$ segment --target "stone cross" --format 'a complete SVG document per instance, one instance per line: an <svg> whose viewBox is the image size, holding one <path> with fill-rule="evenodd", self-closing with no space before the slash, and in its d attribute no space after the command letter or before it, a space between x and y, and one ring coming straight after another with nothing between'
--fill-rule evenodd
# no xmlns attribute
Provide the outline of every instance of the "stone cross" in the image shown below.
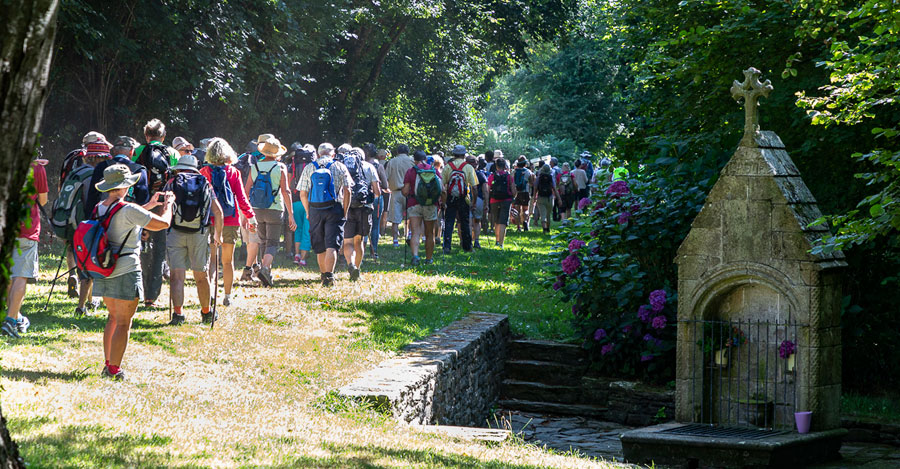
<svg viewBox="0 0 900 469"><path fill-rule="evenodd" d="M757 145L754 138L759 129L758 100L760 96L768 97L773 89L770 79L763 82L758 81L761 73L758 69L751 67L743 72L745 77L744 83L735 80L730 90L733 97L738 101L743 97L745 106L745 122L743 139L741 141L741 146L756 147Z"/></svg>

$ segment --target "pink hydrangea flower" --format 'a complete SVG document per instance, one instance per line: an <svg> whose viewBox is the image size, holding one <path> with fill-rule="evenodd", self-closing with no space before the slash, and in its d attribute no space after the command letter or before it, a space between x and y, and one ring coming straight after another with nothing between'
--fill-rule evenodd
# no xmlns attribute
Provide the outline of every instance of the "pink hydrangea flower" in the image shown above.
<svg viewBox="0 0 900 469"><path fill-rule="evenodd" d="M666 327L667 320L665 316L655 316L652 321L651 326L656 329L662 329Z"/></svg>
<svg viewBox="0 0 900 469"><path fill-rule="evenodd" d="M619 197L628 194L629 192L628 184L624 181L620 180L612 183L605 193L613 197Z"/></svg>
<svg viewBox="0 0 900 469"><path fill-rule="evenodd" d="M598 341L608 336L606 332L605 329L600 328L595 331L594 336L594 340Z"/></svg>
<svg viewBox="0 0 900 469"><path fill-rule="evenodd" d="M579 239L572 239L568 245L568 249L570 253L573 253L582 248L586 246L585 242Z"/></svg>
<svg viewBox="0 0 900 469"><path fill-rule="evenodd" d="M574 254L569 254L561 263L562 270L568 275L573 275L581 265L580 259Z"/></svg>

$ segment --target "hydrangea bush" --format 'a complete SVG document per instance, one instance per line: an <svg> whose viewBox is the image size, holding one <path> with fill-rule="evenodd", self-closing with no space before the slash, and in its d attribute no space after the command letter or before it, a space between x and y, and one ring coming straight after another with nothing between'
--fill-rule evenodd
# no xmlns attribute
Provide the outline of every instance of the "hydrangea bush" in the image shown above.
<svg viewBox="0 0 900 469"><path fill-rule="evenodd" d="M546 285L554 290L564 302L570 303L575 322L584 339L584 345L591 353L599 372L615 376L625 376L658 382L673 380L677 296L673 287L677 280L674 260L677 249L689 230L691 222L701 208L711 180L690 184L671 169L651 164L631 178L594 187L594 196L579 201L573 217L566 221L555 239L557 246L546 266Z"/></svg>

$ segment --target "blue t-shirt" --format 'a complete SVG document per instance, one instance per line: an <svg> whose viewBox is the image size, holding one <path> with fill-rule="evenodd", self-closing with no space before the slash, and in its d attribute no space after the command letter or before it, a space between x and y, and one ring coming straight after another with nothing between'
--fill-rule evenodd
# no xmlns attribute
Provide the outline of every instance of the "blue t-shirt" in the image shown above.
<svg viewBox="0 0 900 469"><path fill-rule="evenodd" d="M487 183L487 171L483 170L477 170L476 173L478 183L477 190L477 198L484 200L483 187L484 184Z"/></svg>

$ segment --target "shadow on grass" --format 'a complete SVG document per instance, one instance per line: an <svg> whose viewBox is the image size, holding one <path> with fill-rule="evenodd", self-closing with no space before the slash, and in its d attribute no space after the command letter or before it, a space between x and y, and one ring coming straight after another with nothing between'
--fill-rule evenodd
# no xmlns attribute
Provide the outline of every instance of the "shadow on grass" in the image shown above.
<svg viewBox="0 0 900 469"><path fill-rule="evenodd" d="M48 380L57 380L69 382L81 381L90 376L88 369L65 372L59 372L36 370L27 370L11 368L7 366L2 369L2 376L10 380L17 381L28 381L33 383Z"/></svg>
<svg viewBox="0 0 900 469"><path fill-rule="evenodd" d="M118 434L115 430L99 425L65 425L46 434L40 431L44 426L53 422L48 418L21 419L13 417L9 419L9 427L13 437L18 444L24 460L35 467L157 467L170 466L174 463L171 453L152 450L164 447L171 442L171 438L157 435L140 435Z"/></svg>
<svg viewBox="0 0 900 469"><path fill-rule="evenodd" d="M388 448L372 445L351 445L323 444L323 448L331 452L329 456L322 457L302 456L276 467L352 468L369 469L396 467L400 466L405 467L454 468L473 468L498 469L502 468L519 469L537 469L541 466L524 463L519 464L497 461L483 461L470 456L450 453L445 453L435 449L420 450Z"/></svg>

